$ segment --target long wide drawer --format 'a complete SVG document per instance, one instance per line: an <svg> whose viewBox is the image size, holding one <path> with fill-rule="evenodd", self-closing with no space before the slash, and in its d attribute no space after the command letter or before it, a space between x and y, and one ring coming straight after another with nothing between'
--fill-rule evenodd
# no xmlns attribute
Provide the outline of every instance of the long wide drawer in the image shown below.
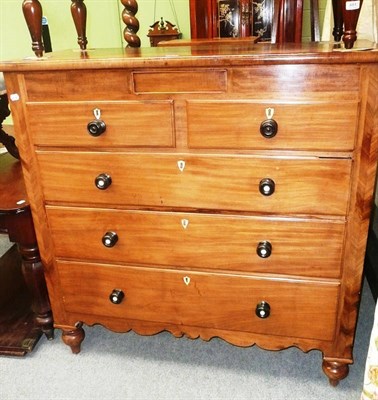
<svg viewBox="0 0 378 400"><path fill-rule="evenodd" d="M254 149L328 150L348 151L353 150L357 123L358 102L341 102L334 103L324 102L292 103L265 103L249 101L217 101L191 100L187 102L188 134L188 146L193 148Z"/></svg>
<svg viewBox="0 0 378 400"><path fill-rule="evenodd" d="M190 271L161 270L155 269L66 262L58 262L59 273L64 305L67 312L95 315L99 315L98 322L101 323L101 316L133 320L151 321L228 330L323 340L332 340L334 335L338 298L339 286L338 282L322 282L279 280L224 274L209 274ZM261 318L256 315L256 307L264 305L261 315L268 318ZM122 300L119 304L111 303L110 296L116 301ZM124 296L121 300L120 290Z"/></svg>
<svg viewBox="0 0 378 400"><path fill-rule="evenodd" d="M290 158L241 156L226 156L144 153L57 152L39 151L37 155L41 173L42 185L46 202L68 202L85 204L122 205L149 207L178 207L198 209L208 209L263 212L264 213L345 215L349 196L350 187L349 178L352 160L347 159ZM101 188L96 187L95 181L101 177ZM106 177L107 183L103 182Z"/></svg>
<svg viewBox="0 0 378 400"><path fill-rule="evenodd" d="M76 208L47 206L48 219L55 245L55 253L58 258L75 259L150 265L186 267L294 275L335 278L340 276L341 259L344 236L344 223L318 220L296 220L258 217L246 217L159 212L127 211L85 208L81 209Z"/></svg>
<svg viewBox="0 0 378 400"><path fill-rule="evenodd" d="M33 141L36 145L90 147L103 147L107 146L114 147L173 147L175 143L175 130L173 104L172 100L160 101L86 102L28 103L27 108L30 129L33 137ZM105 124L104 132L94 137L90 132L88 124L92 123L95 134L102 131L95 125L100 121Z"/></svg>

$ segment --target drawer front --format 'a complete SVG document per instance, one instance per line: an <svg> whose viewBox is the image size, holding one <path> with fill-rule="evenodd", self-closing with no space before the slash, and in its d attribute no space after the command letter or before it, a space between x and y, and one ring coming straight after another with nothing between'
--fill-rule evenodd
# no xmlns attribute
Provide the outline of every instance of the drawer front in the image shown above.
<svg viewBox="0 0 378 400"><path fill-rule="evenodd" d="M30 128L34 144L38 145L61 146L100 147L109 146L113 147L128 146L171 147L175 146L175 134L173 101L125 101L123 102L73 102L51 103L28 103L27 108ZM105 131L99 136L92 136L89 132L87 126L89 122L101 120L107 125ZM100 110L96 112L98 120L95 116L95 110Z"/></svg>
<svg viewBox="0 0 378 400"><path fill-rule="evenodd" d="M353 149L357 120L358 102L316 103L303 104L267 103L263 104L254 102L188 101L187 106L188 130L188 143L191 148L258 149L326 150L349 151ZM277 128L272 131L271 125L277 123Z"/></svg>
<svg viewBox="0 0 378 400"><path fill-rule="evenodd" d="M205 70L197 69L199 70L165 71L154 71L132 72L133 86L135 93L214 93L227 91L227 71L225 70L203 69Z"/></svg>
<svg viewBox="0 0 378 400"><path fill-rule="evenodd" d="M270 280L263 278L221 274L208 274L189 271L162 270L104 265L58 262L59 273L65 309L69 312L87 314L109 317L204 327L227 330L324 340L332 340L334 336L339 286L335 283L324 283ZM270 305L270 314L268 318L262 319L256 316L256 307L262 300ZM114 289L122 290L125 296L121 304L114 304L108 299Z"/></svg>
<svg viewBox="0 0 378 400"><path fill-rule="evenodd" d="M81 209L48 206L47 211L50 228L54 239L55 253L58 258L65 258L150 265L186 267L308 276L338 278L340 274L341 259L344 234L344 223L314 220L297 220L251 217L246 217L157 212L127 211L85 208ZM116 233L117 239L108 247L102 243L108 232Z"/></svg>
<svg viewBox="0 0 378 400"><path fill-rule="evenodd" d="M311 98L315 96L323 96L328 100L336 97L341 98L344 96L349 99L352 96L358 97L360 81L361 66L354 64L335 65L297 64L289 65L269 65L233 68L232 73L232 84L231 91L235 93L241 93L249 95L257 94L258 98L270 96L274 93L276 97L286 99L297 96Z"/></svg>
<svg viewBox="0 0 378 400"><path fill-rule="evenodd" d="M146 207L178 207L208 209L235 210L285 214L322 214L345 215L349 196L349 178L351 166L351 159L281 158L267 158L248 156L192 156L184 154L128 153L52 152L42 151L37 153L40 166L42 184L46 201L72 202L81 204L126 205ZM106 190L100 190L94 184L96 177L106 174L111 177L112 183ZM261 194L260 190L274 186L274 193L268 196ZM270 179L267 185L265 179Z"/></svg>
<svg viewBox="0 0 378 400"><path fill-rule="evenodd" d="M29 101L53 101L76 100L80 101L97 99L98 100L119 100L123 99L131 93L130 73L126 70L83 70L68 69L70 70L30 72L24 75L25 84Z"/></svg>

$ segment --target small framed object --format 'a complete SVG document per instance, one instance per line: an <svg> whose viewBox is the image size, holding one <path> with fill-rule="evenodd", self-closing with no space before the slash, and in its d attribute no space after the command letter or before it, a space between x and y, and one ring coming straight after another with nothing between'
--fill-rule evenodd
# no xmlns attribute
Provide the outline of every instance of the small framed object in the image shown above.
<svg viewBox="0 0 378 400"><path fill-rule="evenodd" d="M252 18L252 35L259 37L259 41L271 41L272 35L273 8L274 0L253 0L252 5L253 5Z"/></svg>
<svg viewBox="0 0 378 400"><path fill-rule="evenodd" d="M222 38L231 37L240 37L240 23L239 4L239 0L218 0L218 36Z"/></svg>

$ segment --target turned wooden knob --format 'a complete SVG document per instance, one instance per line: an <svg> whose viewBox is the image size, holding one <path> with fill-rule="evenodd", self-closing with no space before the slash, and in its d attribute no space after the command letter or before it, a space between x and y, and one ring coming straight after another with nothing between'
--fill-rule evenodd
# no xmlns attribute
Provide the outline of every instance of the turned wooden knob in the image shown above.
<svg viewBox="0 0 378 400"><path fill-rule="evenodd" d="M116 232L110 231L108 232L106 232L102 238L102 242L105 247L110 247L108 248L115 246L115 245L118 241L118 236Z"/></svg>
<svg viewBox="0 0 378 400"><path fill-rule="evenodd" d="M275 183L272 179L268 178L265 178L261 180L259 184L259 190L262 195L266 196L270 196L274 193L275 189Z"/></svg>
<svg viewBox="0 0 378 400"><path fill-rule="evenodd" d="M106 125L104 121L100 120L94 120L90 122L89 122L87 126L87 129L90 135L96 137L100 136L100 135L106 131Z"/></svg>
<svg viewBox="0 0 378 400"><path fill-rule="evenodd" d="M95 179L95 184L97 188L101 190L105 190L112 184L112 180L111 176L105 173L100 173Z"/></svg>
<svg viewBox="0 0 378 400"><path fill-rule="evenodd" d="M262 136L269 139L275 137L278 131L278 125L276 121L272 119L268 119L268 120L263 121L260 126L260 132Z"/></svg>
<svg viewBox="0 0 378 400"><path fill-rule="evenodd" d="M263 258L267 258L271 255L272 251L272 246L270 242L268 241L261 241L260 243L259 241L256 251L259 257Z"/></svg>
<svg viewBox="0 0 378 400"><path fill-rule="evenodd" d="M262 301L257 304L255 312L257 317L264 319L268 318L270 315L270 305L266 301Z"/></svg>
<svg viewBox="0 0 378 400"><path fill-rule="evenodd" d="M114 304L120 304L123 300L125 296L124 292L122 290L118 289L113 289L113 290L109 297L110 301Z"/></svg>

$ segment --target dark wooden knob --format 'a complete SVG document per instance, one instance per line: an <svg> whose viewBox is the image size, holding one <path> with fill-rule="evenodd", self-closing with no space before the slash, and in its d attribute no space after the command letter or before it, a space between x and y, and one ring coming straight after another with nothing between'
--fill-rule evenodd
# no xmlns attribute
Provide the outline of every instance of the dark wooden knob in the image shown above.
<svg viewBox="0 0 378 400"><path fill-rule="evenodd" d="M120 304L123 300L125 296L124 292L122 290L118 289L113 289L113 290L109 297L110 301L114 304Z"/></svg>
<svg viewBox="0 0 378 400"><path fill-rule="evenodd" d="M278 125L276 121L272 119L268 119L268 120L263 121L260 126L260 132L263 137L268 138L272 138L277 135L278 129Z"/></svg>
<svg viewBox="0 0 378 400"><path fill-rule="evenodd" d="M255 312L257 316L258 317L262 319L268 318L270 314L270 305L266 301L262 301L257 304Z"/></svg>
<svg viewBox="0 0 378 400"><path fill-rule="evenodd" d="M89 122L87 126L87 129L90 135L96 137L100 136L100 135L106 131L106 125L104 121L100 120L94 120L90 122Z"/></svg>
<svg viewBox="0 0 378 400"><path fill-rule="evenodd" d="M256 251L259 257L263 258L267 258L271 255L272 251L272 246L270 242L268 241L262 241L258 243L258 245Z"/></svg>
<svg viewBox="0 0 378 400"><path fill-rule="evenodd" d="M110 231L108 232L106 232L102 238L102 242L104 246L109 247L109 248L114 246L117 242L118 241L118 237L117 233Z"/></svg>
<svg viewBox="0 0 378 400"><path fill-rule="evenodd" d="M275 183L272 179L268 178L265 178L261 180L259 184L259 190L261 194L265 196L269 196L273 194L275 190Z"/></svg>
<svg viewBox="0 0 378 400"><path fill-rule="evenodd" d="M95 184L98 189L103 190L107 189L111 184L112 182L112 180L111 176L105 173L102 173L95 178Z"/></svg>

